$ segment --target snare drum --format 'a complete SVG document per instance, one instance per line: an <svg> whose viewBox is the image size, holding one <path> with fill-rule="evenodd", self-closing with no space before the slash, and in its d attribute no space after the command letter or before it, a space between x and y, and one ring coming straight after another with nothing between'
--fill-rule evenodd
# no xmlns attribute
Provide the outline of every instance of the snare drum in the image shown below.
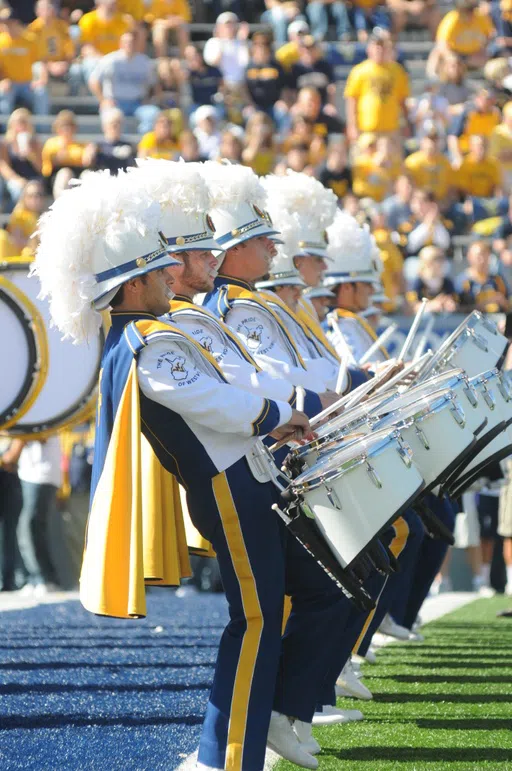
<svg viewBox="0 0 512 771"><path fill-rule="evenodd" d="M423 478L412 461L410 449L403 441L399 432L386 430L378 432L322 457L317 464L296 478L290 485L291 491L302 499L302 506L307 516L313 517L343 569L350 565L380 533L384 531L416 498L424 487Z"/></svg>
<svg viewBox="0 0 512 771"><path fill-rule="evenodd" d="M425 492L430 491L443 481L467 456L476 442L473 432L467 425L464 410L451 390L443 390L428 396L424 396L410 404L387 414L374 425L375 431L386 428L398 429L412 450L414 462L425 480Z"/></svg>
<svg viewBox="0 0 512 771"><path fill-rule="evenodd" d="M0 382L0 429L4 430L9 428L29 410L43 387L46 376L47 352L45 331L42 319L36 308L18 288L4 277L0 275L0 327L2 331L1 355L4 362Z"/></svg>
<svg viewBox="0 0 512 771"><path fill-rule="evenodd" d="M446 340L434 356L428 368L423 374L422 379L450 368L459 368L464 369L469 377L474 376L497 366L504 354L508 344L508 339L499 333L495 324L478 311L473 311Z"/></svg>
<svg viewBox="0 0 512 771"><path fill-rule="evenodd" d="M477 452L473 453L469 463L465 463L457 475L449 483L450 494L459 495L475 480L480 476L489 463L499 461L509 456L512 451L512 432L509 427L512 422L512 396L508 382L499 371L495 369L481 374L470 381L479 395L480 401L485 406L487 413L487 424L475 448Z"/></svg>
<svg viewBox="0 0 512 771"><path fill-rule="evenodd" d="M87 344L77 345L68 340L62 340L60 332L52 325L48 301L39 298L40 284L37 278L28 276L29 262L4 263L1 267L2 275L18 287L31 301L37 308L45 326L48 345L48 375L39 395L25 415L9 428L9 434L18 436L42 437L89 418L94 410L97 384L104 338L103 332Z"/></svg>

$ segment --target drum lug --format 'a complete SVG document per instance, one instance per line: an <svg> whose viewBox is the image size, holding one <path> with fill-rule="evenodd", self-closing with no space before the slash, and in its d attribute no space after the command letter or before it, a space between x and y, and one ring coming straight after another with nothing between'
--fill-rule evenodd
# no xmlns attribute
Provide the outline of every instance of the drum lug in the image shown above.
<svg viewBox="0 0 512 771"><path fill-rule="evenodd" d="M466 421L464 412L460 404L454 399L453 399L450 406L450 411L453 417L456 421L462 428L466 426Z"/></svg>
<svg viewBox="0 0 512 771"><path fill-rule="evenodd" d="M485 401L487 405L491 410L495 410L496 403L495 399L491 391L489 391L484 385L483 392L483 396Z"/></svg>
<svg viewBox="0 0 512 771"><path fill-rule="evenodd" d="M402 439L398 439L398 446L397 450L403 462L407 468L411 468L412 464L412 459L413 455L410 446Z"/></svg>
<svg viewBox="0 0 512 771"><path fill-rule="evenodd" d="M472 386L468 384L468 386L463 389L464 394L472 407L476 407L478 403L478 398L477 394L475 390Z"/></svg>
<svg viewBox="0 0 512 771"><path fill-rule="evenodd" d="M333 507L341 511L342 507L339 499L335 490L327 485L325 485L325 490L326 490L329 501Z"/></svg>
<svg viewBox="0 0 512 771"><path fill-rule="evenodd" d="M488 347L485 338L477 333L473 332L472 336L475 344L484 352L488 352Z"/></svg>
<svg viewBox="0 0 512 771"><path fill-rule="evenodd" d="M367 460L366 462L367 472L370 478L373 483L378 489L382 489L382 483L377 474L373 466Z"/></svg>
<svg viewBox="0 0 512 771"><path fill-rule="evenodd" d="M501 377L500 377L498 381L498 389L504 400L507 402L512 398L512 394L506 383L505 383Z"/></svg>
<svg viewBox="0 0 512 771"><path fill-rule="evenodd" d="M415 426L415 430L416 434L426 450L430 450L430 446L426 436L422 429L418 426Z"/></svg>

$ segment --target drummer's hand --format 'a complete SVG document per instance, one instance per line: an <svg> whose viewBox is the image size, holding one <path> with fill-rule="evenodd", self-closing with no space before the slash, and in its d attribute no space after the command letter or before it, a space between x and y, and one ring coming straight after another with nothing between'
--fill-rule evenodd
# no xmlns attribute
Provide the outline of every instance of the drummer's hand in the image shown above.
<svg viewBox="0 0 512 771"><path fill-rule="evenodd" d="M298 411L299 410L292 409L292 415L289 422L279 427L272 432L271 436L279 441L286 439L298 441L308 437L308 435L313 436L308 417L303 413Z"/></svg>
<svg viewBox="0 0 512 771"><path fill-rule="evenodd" d="M327 392L320 393L319 396L322 408L322 411L330 407L335 403L340 400L341 396L334 391L325 391Z"/></svg>

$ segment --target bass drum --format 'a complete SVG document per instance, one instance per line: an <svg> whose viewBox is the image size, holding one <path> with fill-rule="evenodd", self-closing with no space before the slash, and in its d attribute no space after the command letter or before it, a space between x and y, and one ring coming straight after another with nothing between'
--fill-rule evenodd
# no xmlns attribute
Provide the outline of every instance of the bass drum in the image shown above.
<svg viewBox="0 0 512 771"><path fill-rule="evenodd" d="M64 428L78 424L92 417L95 408L97 387L104 336L103 331L87 344L77 345L68 340L62 340L61 334L52 324L48 300L39 298L40 284L36 277L29 277L30 262L26 260L14 260L1 264L2 275L23 292L36 307L44 323L48 344L48 373L44 384L37 398L26 412L21 420L17 419L15 424L10 426L9 433L13 436L36 439L45 437Z"/></svg>
<svg viewBox="0 0 512 771"><path fill-rule="evenodd" d="M47 349L44 323L37 309L23 293L12 283L0 274L0 327L2 331L1 353L4 364L0 381L0 430L7 430L29 411L40 393L45 381L47 369Z"/></svg>

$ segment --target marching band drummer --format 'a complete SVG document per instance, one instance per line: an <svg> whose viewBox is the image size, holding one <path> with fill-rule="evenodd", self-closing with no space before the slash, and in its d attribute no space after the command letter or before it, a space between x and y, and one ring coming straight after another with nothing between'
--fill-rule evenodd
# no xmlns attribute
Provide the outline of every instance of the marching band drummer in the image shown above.
<svg viewBox="0 0 512 771"><path fill-rule="evenodd" d="M316 318L320 323L323 322L330 308L334 304L335 294L321 284L317 286L309 286L305 288L299 301L298 314L301 319L306 322L310 319L304 319L303 313L304 301L313 308L316 314Z"/></svg>
<svg viewBox="0 0 512 771"><path fill-rule="evenodd" d="M317 761L302 748L284 711L300 670L300 696L293 697L293 715L307 719L313 705L301 716L298 701L307 705L325 668L323 649L338 615L342 594L298 543L287 538L284 526L272 510L272 485L255 480L244 457L261 435L288 436L296 430L308 431L308 420L285 401L270 400L228 384L212 355L177 327L156 320L168 310L173 276L166 269L175 264L174 251L208 253L217 246L206 211L207 197L201 178L188 165L176 163L171 179L164 179L158 206L140 175L122 173L116 178L94 172L79 187L63 193L40 223L41 239L35 267L50 302L53 320L63 333L79 341L96 333L100 325L99 310L111 306L112 326L105 345L100 379L91 503L81 583L81 599L86 608L101 614L136 617L146 614L142 579L159 579L147 566L165 562L165 546L149 527L141 497L141 429L163 467L177 477L187 490L189 511L198 530L215 546L232 619L221 640L214 683L207 709L199 753L199 767L233 771L262 771L267 737L280 754L307 768L317 768ZM281 625L285 580L285 565L296 603L295 623L281 646ZM165 518L161 522L184 542L180 524Z"/></svg>
<svg viewBox="0 0 512 771"><path fill-rule="evenodd" d="M211 214L221 246L226 250L221 269L215 281L215 289L205 297L203 304L223 321L240 339L260 367L276 377L282 377L296 386L300 386L320 394L323 407L332 404L336 399L335 395L327 392L324 376L313 368L308 368L290 331L282 320L255 288L255 283L267 275L276 250L274 242L276 231L268 214L257 202L266 202L265 192L257 176L247 167L206 162L201 168L212 198ZM350 388L350 384L347 377L342 385L342 393Z"/></svg>

